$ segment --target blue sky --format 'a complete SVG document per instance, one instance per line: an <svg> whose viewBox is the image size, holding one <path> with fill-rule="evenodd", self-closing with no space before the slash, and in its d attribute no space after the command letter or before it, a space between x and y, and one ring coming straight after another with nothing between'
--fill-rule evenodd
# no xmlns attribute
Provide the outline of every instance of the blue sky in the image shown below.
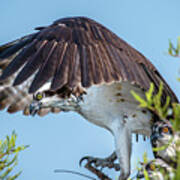
<svg viewBox="0 0 180 180"><path fill-rule="evenodd" d="M180 60L171 57L167 55L168 43L168 39L175 41L178 35L180 35L179 26L180 12L179 14L180 0L153 0L149 1L139 0L134 1L130 0L67 0L69 1L55 0L48 1L40 0L33 0L29 1L25 0L2 0L0 8L1 28L0 44L10 41L32 32L35 27L51 24L55 20L63 17L72 16L86 16L94 19L106 26L146 56L155 65L178 96L180 99L180 88L179 84L176 80L180 66ZM0 114L0 120L1 124L0 137L4 137L6 134L10 134L15 129L18 135L18 144L28 144L32 146L20 155L18 168L24 170L19 180L37 180L41 179L48 180L57 180L61 179L76 180L83 180L84 178L68 174L55 174L53 171L60 168L79 171L88 174L86 170L78 166L78 162L81 157L85 155L90 155L104 157L108 155L113 151L114 147L113 139L110 133L96 126L91 124L75 113L61 113L57 115L48 115L42 118L37 117L25 117L20 113L10 115L3 111ZM134 143L132 163L134 167L134 161L141 157L144 151L148 151L150 157L151 156L149 142L145 142L141 141L140 143Z"/></svg>

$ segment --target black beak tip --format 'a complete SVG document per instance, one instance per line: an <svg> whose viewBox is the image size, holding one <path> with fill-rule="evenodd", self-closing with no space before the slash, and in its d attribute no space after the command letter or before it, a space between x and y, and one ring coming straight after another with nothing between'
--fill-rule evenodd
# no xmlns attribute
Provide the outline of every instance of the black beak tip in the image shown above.
<svg viewBox="0 0 180 180"><path fill-rule="evenodd" d="M35 116L37 112L33 109L31 108L29 108L29 111L31 116Z"/></svg>
<svg viewBox="0 0 180 180"><path fill-rule="evenodd" d="M31 116L35 116L40 108L39 105L38 103L38 105L32 104L29 106L29 111Z"/></svg>

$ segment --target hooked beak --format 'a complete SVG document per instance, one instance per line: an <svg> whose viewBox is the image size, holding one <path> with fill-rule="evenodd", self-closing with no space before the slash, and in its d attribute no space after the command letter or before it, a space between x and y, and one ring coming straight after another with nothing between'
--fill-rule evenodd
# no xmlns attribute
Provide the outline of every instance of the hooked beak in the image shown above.
<svg viewBox="0 0 180 180"><path fill-rule="evenodd" d="M35 116L38 111L39 111L42 104L41 102L35 101L31 103L29 107L29 109L30 115Z"/></svg>

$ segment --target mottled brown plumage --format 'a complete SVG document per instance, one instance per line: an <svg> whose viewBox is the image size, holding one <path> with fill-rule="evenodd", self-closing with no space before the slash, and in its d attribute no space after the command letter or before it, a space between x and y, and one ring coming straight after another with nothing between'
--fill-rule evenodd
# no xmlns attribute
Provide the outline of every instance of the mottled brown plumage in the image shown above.
<svg viewBox="0 0 180 180"><path fill-rule="evenodd" d="M72 18L66 18L55 21L51 26L36 28L38 32L29 35L0 47L0 63L1 73L0 82L2 86L7 85L7 82L11 83L13 82L15 89L33 75L35 75L33 81L29 81L28 85L29 93L34 93L44 84L48 81L51 81L51 91L56 91L62 88L66 88L77 94L76 90L87 88L94 84L109 83L120 81L128 81L140 87L144 90L148 90L150 82L154 82L156 91L161 81L164 83L164 91L163 102L166 96L170 96L172 101L177 101L176 97L154 66L140 53L105 27L91 19L83 17L76 17ZM1 97L0 104L2 109L10 104L9 111L12 112L19 110L25 107L25 104L21 107L22 96L18 101L19 106L15 108L14 100L9 100L9 95L5 92L6 96L3 95L4 92L0 91L0 96L4 97L5 101ZM31 96L27 91L23 97L24 98ZM8 88L12 89L11 84L9 84Z"/></svg>

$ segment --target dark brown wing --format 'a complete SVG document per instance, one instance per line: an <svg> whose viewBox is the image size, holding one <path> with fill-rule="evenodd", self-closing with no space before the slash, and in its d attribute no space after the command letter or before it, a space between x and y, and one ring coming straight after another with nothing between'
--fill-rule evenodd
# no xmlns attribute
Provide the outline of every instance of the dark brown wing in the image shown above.
<svg viewBox="0 0 180 180"><path fill-rule="evenodd" d="M33 77L28 79L28 80L19 86L17 86L13 87L12 84L16 75L16 73L13 75L5 81L1 82L0 85L0 110L2 110L6 108L9 113L14 113L18 111L23 111L23 114L26 115L30 115L29 109L29 105L31 104L33 99L33 95L28 93L29 85L32 81L32 79ZM38 112L37 114L41 116L43 116L50 112L56 113L61 111L60 110L60 109L51 107L53 108L41 108ZM7 66L13 57L11 57L2 62L0 62L0 74Z"/></svg>
<svg viewBox="0 0 180 180"><path fill-rule="evenodd" d="M2 110L6 108L9 113L14 113L22 110L24 115L29 115L29 106L32 102L33 98L33 95L28 93L29 85L32 83L33 77L31 77L26 81L19 86L12 86L14 80L18 72L17 72L13 74L8 78L0 83L0 110ZM15 57L21 50L19 50L14 54L8 57L9 58L4 58L3 61L0 61L0 76L4 70ZM50 112L56 113L61 111L59 110L61 109L53 108L41 108L38 112L37 114L41 116L43 116ZM13 46L20 41L24 39L25 38L22 38L17 40L0 47L0 53L6 49L11 47L12 46ZM17 67L15 66L14 66L15 68Z"/></svg>
<svg viewBox="0 0 180 180"><path fill-rule="evenodd" d="M0 57L1 61L11 56L17 52L19 53L10 63L4 71L0 78L0 82L3 82L20 70L14 81L14 86L20 85L35 74L34 80L32 82L29 89L29 93L33 93L39 89L42 85L48 81L51 81L51 90L54 91L65 87L69 89L78 89L79 86L86 88L94 84L107 83L111 83L117 81L129 81L141 87L142 89L147 90L151 81L154 83L157 90L161 80L164 84L164 97L169 96L171 97L172 101L177 101L177 98L153 65L141 54L105 27L90 19L82 17L77 17L73 18L66 18L55 21L51 26L38 28L39 32L25 37L18 41L0 47Z"/></svg>

